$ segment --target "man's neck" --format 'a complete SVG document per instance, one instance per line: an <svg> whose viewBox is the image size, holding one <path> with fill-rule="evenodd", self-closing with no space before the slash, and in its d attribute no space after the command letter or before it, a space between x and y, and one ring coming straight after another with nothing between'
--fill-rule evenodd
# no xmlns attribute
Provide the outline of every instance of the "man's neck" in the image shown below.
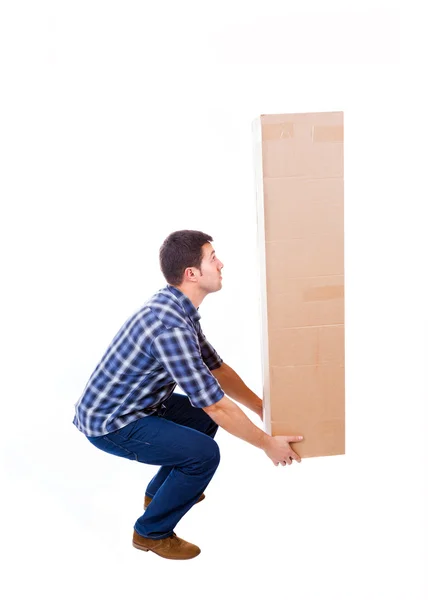
<svg viewBox="0 0 428 600"><path fill-rule="evenodd" d="M187 296L197 310L200 305L207 294L207 293L199 289L197 289L193 286L184 285L180 286L173 286L180 290L183 294Z"/></svg>

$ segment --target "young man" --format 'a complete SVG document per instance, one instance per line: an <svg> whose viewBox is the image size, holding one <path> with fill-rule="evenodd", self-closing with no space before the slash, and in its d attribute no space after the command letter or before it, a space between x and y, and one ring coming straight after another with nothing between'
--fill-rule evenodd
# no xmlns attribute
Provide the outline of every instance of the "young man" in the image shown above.
<svg viewBox="0 0 428 600"><path fill-rule="evenodd" d="M148 464L159 465L160 469L148 485L144 504L146 511L134 524L133 547L146 551L150 550L167 559L190 559L201 553L198 547L177 537L173 529L190 508L205 497L203 493L215 473L220 459L219 448L214 439L218 426L249 443L262 449L275 464L290 465L293 459L300 462L300 458L288 444L302 440L299 436L269 436L256 426L230 398L251 409L262 419L262 400L248 388L234 370L224 363L202 332L198 309L206 295L221 290L223 266L211 244L213 237L199 231L185 230L169 234L160 250L160 267L168 284L148 300L141 309L127 320L115 337L90 378L76 408L74 423L93 445L109 453ZM177 383L187 395L173 393Z"/></svg>

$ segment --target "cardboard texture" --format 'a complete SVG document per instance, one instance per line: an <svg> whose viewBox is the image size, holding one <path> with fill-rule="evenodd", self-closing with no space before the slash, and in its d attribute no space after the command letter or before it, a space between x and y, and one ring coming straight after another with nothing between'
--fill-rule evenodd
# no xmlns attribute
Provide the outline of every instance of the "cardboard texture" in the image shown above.
<svg viewBox="0 0 428 600"><path fill-rule="evenodd" d="M301 458L345 454L344 315L344 223L343 112L263 115L254 121L258 242L260 261L264 420L266 431L274 435L303 435L305 440L293 446Z"/></svg>

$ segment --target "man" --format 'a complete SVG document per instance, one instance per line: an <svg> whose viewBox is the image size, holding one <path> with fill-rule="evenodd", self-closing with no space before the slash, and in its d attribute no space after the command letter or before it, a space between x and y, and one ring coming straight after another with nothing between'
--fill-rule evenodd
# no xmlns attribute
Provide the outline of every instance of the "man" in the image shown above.
<svg viewBox="0 0 428 600"><path fill-rule="evenodd" d="M219 426L247 442L262 449L275 464L285 465L301 459L288 444L302 440L300 436L270 436L256 426L230 398L251 409L262 419L262 400L248 388L232 368L225 364L203 334L198 309L206 295L221 290L223 265L216 255L211 236L199 231L183 230L168 235L160 250L160 266L168 285L156 293L122 326L91 376L81 397L77 403L74 423L93 445L109 453L148 464L159 465L160 469L147 486L144 506L146 510L134 525L133 546L144 551L151 550L163 558L190 559L201 553L198 547L177 537L173 529L191 507L204 498L204 491L216 471L220 458L218 445L213 439ZM173 393L177 383L187 395Z"/></svg>

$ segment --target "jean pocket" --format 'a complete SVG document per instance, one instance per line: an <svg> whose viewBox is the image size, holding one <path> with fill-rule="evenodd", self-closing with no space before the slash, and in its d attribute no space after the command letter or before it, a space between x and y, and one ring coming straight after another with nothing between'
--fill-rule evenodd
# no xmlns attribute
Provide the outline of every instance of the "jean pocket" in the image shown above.
<svg viewBox="0 0 428 600"><path fill-rule="evenodd" d="M121 457L127 458L131 460L136 460L136 456L135 453L125 447L121 444L119 439L112 434L108 434L97 438L88 438L91 443L98 448L110 454Z"/></svg>

